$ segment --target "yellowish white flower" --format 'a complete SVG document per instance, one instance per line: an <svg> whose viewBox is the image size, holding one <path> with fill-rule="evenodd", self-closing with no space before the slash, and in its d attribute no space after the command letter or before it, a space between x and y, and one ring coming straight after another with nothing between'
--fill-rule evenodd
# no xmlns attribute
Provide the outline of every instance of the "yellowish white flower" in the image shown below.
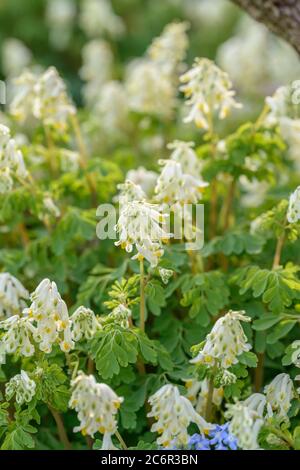
<svg viewBox="0 0 300 470"><path fill-rule="evenodd" d="M103 434L103 441L102 450L111 450L115 448L112 443L111 437L117 430L117 423L116 416L124 398L118 396L108 385L97 383L93 375L88 376L80 372L72 383L72 395L69 404L69 406L77 411L78 417L80 424L78 427L74 428L74 432L80 432L84 435L88 435L93 437L96 432Z"/></svg>
<svg viewBox="0 0 300 470"><path fill-rule="evenodd" d="M62 299L58 291L56 283L52 282L48 279L44 279L31 295L32 304L26 313L36 321L36 328L35 339L39 344L39 348L46 353L50 353L52 349L53 344L58 343L62 351L69 352L74 345L71 332L71 325L66 304Z"/></svg>
<svg viewBox="0 0 300 470"><path fill-rule="evenodd" d="M272 408L265 395L261 393L254 393L245 400L242 403L246 406L251 410L255 411L261 418L268 417L272 417L273 413Z"/></svg>
<svg viewBox="0 0 300 470"><path fill-rule="evenodd" d="M164 284L168 284L169 281L172 277L174 273L174 271L170 269L163 268L159 268L159 274Z"/></svg>
<svg viewBox="0 0 300 470"><path fill-rule="evenodd" d="M50 196L46 195L43 199L43 205L46 212L48 214L56 218L60 217L61 213L60 210L54 202L52 198ZM42 217L46 216L44 215L46 214L41 214Z"/></svg>
<svg viewBox="0 0 300 470"><path fill-rule="evenodd" d="M154 39L148 50L148 55L152 61L160 67L165 74L175 78L180 69L180 68L185 57L188 46L188 41L187 30L189 26L187 22L176 22L167 24L160 36Z"/></svg>
<svg viewBox="0 0 300 470"><path fill-rule="evenodd" d="M32 319L28 317L21 317L18 315L14 315L5 320L0 323L0 328L6 331L0 340L0 348L1 354L11 354L16 353L26 357L29 357L33 355L35 350L33 343L33 337L36 333L36 330L32 323Z"/></svg>
<svg viewBox="0 0 300 470"><path fill-rule="evenodd" d="M128 180L141 187L145 194L148 196L152 195L156 182L158 175L156 172L147 170L144 167L140 166L135 170L129 170L126 176L126 180Z"/></svg>
<svg viewBox="0 0 300 470"><path fill-rule="evenodd" d="M81 27L86 34L90 37L96 37L107 33L113 37L119 37L124 32L125 28L122 18L116 15L113 10L110 0L82 0L81 6L80 19L79 19Z"/></svg>
<svg viewBox="0 0 300 470"><path fill-rule="evenodd" d="M243 402L239 402L234 404L228 404L226 414L225 412L225 417L231 419L229 427L230 433L237 437L238 441L238 445L240 449L247 450L259 450L259 445L257 441L259 432L264 422L263 418L254 410L246 406Z"/></svg>
<svg viewBox="0 0 300 470"><path fill-rule="evenodd" d="M287 218L288 222L292 224L298 222L300 219L300 185L291 195L289 201L289 205L288 209Z"/></svg>
<svg viewBox="0 0 300 470"><path fill-rule="evenodd" d="M181 395L177 387L168 383L162 387L153 395L148 399L151 406L151 410L147 416L154 417L156 421L152 426L151 431L156 432L160 435L157 439L157 444L167 447L171 444L177 447L186 445L189 437L187 429L191 423L195 423L202 434L208 431L211 425L208 423L196 412L191 403L187 398Z"/></svg>
<svg viewBox="0 0 300 470"><path fill-rule="evenodd" d="M256 207L260 205L264 202L267 192L270 186L268 182L264 181L259 181L255 179L250 181L246 176L242 175L239 180L239 181L244 192L246 193L241 196L241 204L245 207Z"/></svg>
<svg viewBox="0 0 300 470"><path fill-rule="evenodd" d="M122 304L117 305L112 311L106 318L106 322L112 322L121 326L121 327L126 329L130 327L130 321L132 314L131 309L126 306Z"/></svg>
<svg viewBox="0 0 300 470"><path fill-rule="evenodd" d="M81 341L83 339L90 340L94 336L96 332L100 327L99 323L93 311L90 309L83 306L79 306L74 312L70 318L71 321L72 337L75 342Z"/></svg>
<svg viewBox="0 0 300 470"><path fill-rule="evenodd" d="M245 316L245 312L241 311L229 311L228 313L217 320L211 331L207 336L204 345L200 350L196 357L189 361L194 364L204 364L210 367L217 366L227 369L238 362L238 356L245 352L249 351L251 347L244 332L240 322L242 321L247 322L251 321L250 317Z"/></svg>
<svg viewBox="0 0 300 470"><path fill-rule="evenodd" d="M265 391L267 401L271 405L272 409L276 415L284 419L287 419L287 414L290 408L292 399L294 398L295 394L293 383L291 379L288 374L282 373L276 376L271 383L264 388L264 393Z"/></svg>
<svg viewBox="0 0 300 470"><path fill-rule="evenodd" d="M5 390L6 399L9 401L16 394L16 402L20 405L27 403L31 401L35 394L36 388L36 384L28 375L24 370L21 370L21 373L14 376L6 383Z"/></svg>
<svg viewBox="0 0 300 470"><path fill-rule="evenodd" d="M102 85L100 89L94 111L97 116L100 119L101 127L106 133L111 134L124 131L128 128L129 108L127 94L124 87L121 82L115 81L110 81Z"/></svg>
<svg viewBox="0 0 300 470"><path fill-rule="evenodd" d="M183 84L180 89L185 94L187 106L191 109L188 115L184 120L185 123L193 122L200 128L207 130L211 130L212 124L215 114L217 114L219 119L223 119L227 117L232 108L239 108L242 106L234 100L235 93L232 89L232 84L227 74L219 68L211 61L205 58L201 59L197 58L194 63L193 67L179 78Z"/></svg>
<svg viewBox="0 0 300 470"><path fill-rule="evenodd" d="M36 75L26 70L19 78L15 80L15 95L10 105L10 111L13 116L22 122L31 117L41 121L46 126L51 126L59 130L65 130L69 117L75 114L76 110L67 95L65 83L59 75L55 67L49 67L45 72Z"/></svg>
<svg viewBox="0 0 300 470"><path fill-rule="evenodd" d="M173 85L169 77L165 75L160 67L155 63L150 60L144 59L137 61L129 67L126 82L126 88L128 95L130 109L136 112L146 114L168 118L172 115L176 102L176 89Z"/></svg>
<svg viewBox="0 0 300 470"><path fill-rule="evenodd" d="M23 42L18 39L14 38L8 38L2 42L2 65L5 76L10 78L15 77L21 73L25 68L29 66L32 60L32 54L30 50Z"/></svg>
<svg viewBox="0 0 300 470"><path fill-rule="evenodd" d="M185 381L185 386L187 390L187 397L200 415L204 415L206 407L209 390L209 384L207 379L205 379L200 382L194 379ZM223 400L224 395L224 391L222 387L218 388L214 388L212 402L215 406L219 407Z"/></svg>
<svg viewBox="0 0 300 470"><path fill-rule="evenodd" d="M127 180L123 183L118 185L117 187L119 191L119 194L118 194L116 199L119 203L121 208L128 203L136 201L146 201L146 195L139 184L137 184L129 180Z"/></svg>
<svg viewBox="0 0 300 470"><path fill-rule="evenodd" d="M8 317L12 316L16 314L20 314L22 310L26 307L26 301L29 297L29 293L18 279L7 272L3 272L5 273L0 273L0 318L4 317Z"/></svg>
<svg viewBox="0 0 300 470"><path fill-rule="evenodd" d="M73 0L48 0L46 10L46 22L49 27L50 31L50 40L52 44L56 49L63 50L67 47L70 41L74 22L76 15L76 5Z"/></svg>
<svg viewBox="0 0 300 470"><path fill-rule="evenodd" d="M122 205L119 219L115 229L119 236L119 241L115 242L115 246L120 246L125 249L130 254L135 246L137 253L132 259L146 259L150 263L152 267L156 266L164 251L162 245L165 242L171 237L170 233L165 232L162 226L165 222L165 215L159 212L156 205L141 201L132 201Z"/></svg>
<svg viewBox="0 0 300 470"><path fill-rule="evenodd" d="M173 151L170 156L170 159L180 163L183 173L196 177L201 177L201 172L202 166L198 158L196 153L193 149L195 145L194 142L189 142L176 140L173 142L168 144L167 148Z"/></svg>
<svg viewBox="0 0 300 470"><path fill-rule="evenodd" d="M291 358L292 362L296 367L300 367L300 340L297 340L293 342L292 345L293 352Z"/></svg>
<svg viewBox="0 0 300 470"><path fill-rule="evenodd" d="M22 179L26 179L28 175L23 158L21 150L19 150L15 140L11 138L10 129L4 125L0 124L0 193L4 193L8 192L12 189L13 185L13 179L14 177Z"/></svg>

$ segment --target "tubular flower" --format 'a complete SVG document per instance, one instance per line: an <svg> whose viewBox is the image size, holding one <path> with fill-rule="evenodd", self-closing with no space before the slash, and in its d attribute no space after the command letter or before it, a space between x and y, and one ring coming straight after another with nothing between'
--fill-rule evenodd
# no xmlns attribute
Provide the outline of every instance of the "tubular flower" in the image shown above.
<svg viewBox="0 0 300 470"><path fill-rule="evenodd" d="M183 122L195 122L196 126L210 131L211 121L216 112L220 120L226 118L232 108L239 108L242 106L234 100L235 93L232 89L232 84L227 74L219 68L211 61L205 58L201 59L197 58L194 63L193 67L179 78L183 84L180 89L184 93L187 100L187 106L191 108L189 113Z"/></svg>
<svg viewBox="0 0 300 470"><path fill-rule="evenodd" d="M31 296L32 303L30 307L27 311L28 315L36 321L36 328L35 339L39 344L39 348L46 353L50 353L54 343L58 342L62 351L67 352L74 346L74 342L72 340L71 325L66 304L62 299L59 293L55 282L52 282L48 279L44 279L38 286Z"/></svg>
<svg viewBox="0 0 300 470"><path fill-rule="evenodd" d="M120 246L125 249L128 253L132 252L134 245L138 253L131 259L147 259L153 267L157 265L159 260L164 252L162 244L170 238L171 234L165 232L161 225L165 222L165 215L159 212L156 205L140 201L133 201L123 205L121 211L119 219L115 229L119 236L119 241L115 242L115 246Z"/></svg>
<svg viewBox="0 0 300 470"><path fill-rule="evenodd" d="M123 328L129 328L130 324L130 320L132 315L131 309L122 304L119 304L118 306L114 308L110 314L106 317L105 322L109 323L113 322L114 324L118 324Z"/></svg>
<svg viewBox="0 0 300 470"><path fill-rule="evenodd" d="M186 22L175 22L167 25L160 36L154 39L148 50L148 55L152 61L158 65L162 69L164 73L172 77L177 75L182 65L182 61L184 60L188 46L188 41L187 30L190 25Z"/></svg>
<svg viewBox="0 0 300 470"><path fill-rule="evenodd" d="M173 277L174 271L169 269L161 268L159 268L159 274L161 279L164 284L168 284L169 280Z"/></svg>
<svg viewBox="0 0 300 470"><path fill-rule="evenodd" d="M244 450L258 450L259 446L257 440L259 432L264 422L260 415L255 411L249 408L239 401L238 403L232 404L228 404L226 414L225 412L225 417L231 419L229 426L229 430L231 434L237 437L238 443L238 447Z"/></svg>
<svg viewBox="0 0 300 470"><path fill-rule="evenodd" d="M267 401L267 399L264 394L260 393L254 393L245 400L243 402L245 406L254 411L262 418L266 415L267 417L271 417L273 414L271 405Z"/></svg>
<svg viewBox="0 0 300 470"><path fill-rule="evenodd" d="M170 159L180 163L183 173L185 173L192 176L201 178L201 164L193 148L195 146L194 142L188 142L176 140L173 142L168 144L167 148L173 151L170 156Z"/></svg>
<svg viewBox="0 0 300 470"><path fill-rule="evenodd" d="M287 414L291 406L291 402L295 395L293 383L291 379L288 374L283 373L277 375L270 384L265 387L264 392L265 392L267 401L270 405L279 418L288 419Z"/></svg>
<svg viewBox="0 0 300 470"><path fill-rule="evenodd" d="M118 185L117 187L119 191L119 193L116 198L117 199L119 203L121 208L127 204L131 202L137 201L141 201L141 202L146 200L146 195L142 189L139 184L135 184L135 183L129 180L127 180L123 183Z"/></svg>
<svg viewBox="0 0 300 470"><path fill-rule="evenodd" d="M210 367L217 365L221 366L223 369L227 369L238 362L238 356L244 352L251 350L251 345L247 342L247 338L239 321L249 322L251 319L243 314L246 312L240 311L229 311L226 315L218 319L211 331L207 336L204 345L195 358L194 358L189 362L196 364L204 364Z"/></svg>
<svg viewBox="0 0 300 470"><path fill-rule="evenodd" d="M289 223L295 223L299 221L300 219L300 186L299 186L290 197L289 201L289 205L287 215L287 219Z"/></svg>
<svg viewBox="0 0 300 470"><path fill-rule="evenodd" d="M143 167L139 167L135 170L129 170L126 176L126 180L128 180L132 182L137 185L139 185L147 196L149 196L153 193L156 182L158 175L156 172L151 171L147 170Z"/></svg>
<svg viewBox="0 0 300 470"><path fill-rule="evenodd" d="M177 204L181 205L186 204L196 204L201 198L203 190L209 184L189 174L184 173L182 169L181 164L173 160L160 160L159 162L163 167L155 188L156 198L160 203Z"/></svg>
<svg viewBox="0 0 300 470"><path fill-rule="evenodd" d="M21 373L16 375L10 379L9 383L6 383L5 390L6 399L9 400L16 394L16 402L20 405L27 403L31 401L35 394L36 387L36 383L30 379L27 373L23 370L21 370Z"/></svg>
<svg viewBox="0 0 300 470"><path fill-rule="evenodd" d="M111 437L117 430L117 426L116 415L120 406L123 401L122 397L117 396L115 392L106 384L98 384L93 375L88 376L81 372L72 382L73 392L69 404L71 408L76 410L80 424L78 427L74 428L74 432L80 432L84 435L88 435L93 437L95 433L99 431L103 436L103 441L102 450L110 450L115 448L112 443Z"/></svg>
<svg viewBox="0 0 300 470"><path fill-rule="evenodd" d="M125 28L122 19L114 13L111 5L110 0L83 0L79 19L81 27L86 34L90 37L97 36L102 33L107 33L113 37L119 36L123 33Z"/></svg>
<svg viewBox="0 0 300 470"><path fill-rule="evenodd" d="M101 118L101 127L105 132L110 134L125 131L128 126L129 110L127 94L122 83L117 81L109 81L102 86L95 107L95 114Z"/></svg>
<svg viewBox="0 0 300 470"><path fill-rule="evenodd" d="M14 315L20 313L26 305L25 301L30 297L28 292L18 279L13 276L9 273L0 273L0 317L9 317Z"/></svg>
<svg viewBox="0 0 300 470"><path fill-rule="evenodd" d="M151 406L151 410L147 416L155 418L157 422L152 425L151 431L160 434L157 443L167 448L171 444L177 447L187 445L189 438L187 428L193 421L197 425L202 434L208 431L211 427L194 409L192 405L188 399L180 395L178 388L172 384L167 384L159 389L156 393L149 398L149 402Z"/></svg>
<svg viewBox="0 0 300 470"><path fill-rule="evenodd" d="M27 357L33 356L35 349L32 343L33 336L36 334L36 330L32 324L32 320L27 317L22 317L15 315L10 317L6 320L0 322L0 328L6 331L0 340L0 346L1 354L10 354L17 353Z"/></svg>
<svg viewBox="0 0 300 470"><path fill-rule="evenodd" d="M8 192L12 189L13 185L13 177L24 179L27 178L28 175L23 158L22 152L18 148L15 140L11 138L10 133L10 129L4 125L0 124L0 194Z"/></svg>
<svg viewBox="0 0 300 470"><path fill-rule="evenodd" d="M19 78L15 80L15 97L10 106L10 111L13 116L23 122L31 116L40 121L46 126L52 126L58 130L65 130L67 124L68 118L76 112L75 108L70 101L67 95L65 84L59 75L55 67L49 67L46 71L39 75L35 75L28 71L24 72Z"/></svg>
<svg viewBox="0 0 300 470"><path fill-rule="evenodd" d="M75 342L77 342L83 339L89 340L93 337L100 326L95 315L93 311L83 306L79 306L70 318L71 323L72 337Z"/></svg>
<svg viewBox="0 0 300 470"><path fill-rule="evenodd" d="M196 380L192 379L185 382L185 386L187 390L187 397L200 415L204 414L208 396L209 388L208 380L206 378L200 382ZM214 388L212 401L218 408L221 404L224 396L224 392L222 387L218 388Z"/></svg>

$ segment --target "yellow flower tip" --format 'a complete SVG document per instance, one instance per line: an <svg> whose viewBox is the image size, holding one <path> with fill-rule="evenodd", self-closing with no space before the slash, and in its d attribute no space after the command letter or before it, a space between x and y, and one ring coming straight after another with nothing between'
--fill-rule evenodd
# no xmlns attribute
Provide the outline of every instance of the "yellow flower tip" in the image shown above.
<svg viewBox="0 0 300 470"><path fill-rule="evenodd" d="M81 430L81 434L84 436L88 435L87 434L86 428L84 428Z"/></svg>
<svg viewBox="0 0 300 470"><path fill-rule="evenodd" d="M122 242L121 244L121 248L124 249L126 248L126 242Z"/></svg>
<svg viewBox="0 0 300 470"><path fill-rule="evenodd" d="M162 444L163 446L164 447L168 447L170 445L170 441L166 441Z"/></svg>
<svg viewBox="0 0 300 470"><path fill-rule="evenodd" d="M103 434L107 431L106 430L104 426L100 426L98 429L98 431L102 434Z"/></svg>
<svg viewBox="0 0 300 470"><path fill-rule="evenodd" d="M143 255L139 253L137 256L137 258L139 261L143 261L144 260L144 256Z"/></svg>

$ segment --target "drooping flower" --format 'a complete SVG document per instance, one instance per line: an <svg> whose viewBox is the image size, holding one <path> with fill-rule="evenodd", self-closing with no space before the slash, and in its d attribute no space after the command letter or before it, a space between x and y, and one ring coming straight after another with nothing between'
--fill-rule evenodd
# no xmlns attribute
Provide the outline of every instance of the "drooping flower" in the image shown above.
<svg viewBox="0 0 300 470"><path fill-rule="evenodd" d="M289 205L287 215L287 219L289 223L295 223L299 221L300 219L300 185L291 195L289 201Z"/></svg>
<svg viewBox="0 0 300 470"><path fill-rule="evenodd" d="M183 122L194 122L197 127L207 130L211 130L211 121L217 112L219 120L226 118L232 108L238 108L242 106L234 100L235 93L232 89L232 84L227 74L220 69L211 61L205 58L201 59L197 58L194 63L193 67L179 78L183 84L180 89L185 94L187 106L191 108L189 113Z"/></svg>
<svg viewBox="0 0 300 470"><path fill-rule="evenodd" d="M125 180L125 182L117 186L119 193L116 198L116 199L119 203L121 208L131 202L138 201L142 202L147 200L146 199L146 195L139 184L137 184L129 180Z"/></svg>
<svg viewBox="0 0 300 470"><path fill-rule="evenodd" d="M5 391L6 399L9 400L16 394L16 402L20 405L27 403L31 401L35 394L36 387L36 383L32 380L30 378L27 373L23 370L21 370L21 373L14 376L6 383L5 387Z"/></svg>
<svg viewBox="0 0 300 470"><path fill-rule="evenodd" d="M187 30L189 26L187 22L175 22L166 25L160 36L154 39L148 50L148 55L152 61L158 65L166 75L175 78L180 70L183 61L185 57L188 46L188 41Z"/></svg>
<svg viewBox="0 0 300 470"><path fill-rule="evenodd" d="M141 166L136 169L129 170L126 176L126 180L128 180L141 187L145 194L148 196L152 195L156 182L158 175L156 172L147 170L143 167Z"/></svg>
<svg viewBox="0 0 300 470"><path fill-rule="evenodd" d="M21 317L17 315L14 315L5 320L0 323L0 329L6 330L4 334L0 340L0 348L1 354L11 354L16 353L26 357L30 357L34 354L35 350L33 343L33 339L36 333L36 330L32 323L32 319L28 317Z"/></svg>
<svg viewBox="0 0 300 470"><path fill-rule="evenodd" d="M171 444L178 447L187 445L189 438L187 429L190 423L195 423L203 435L207 431L212 427L194 409L191 403L188 399L181 395L177 387L168 383L162 387L153 395L148 399L151 406L151 410L147 416L155 418L156 422L152 425L151 432L157 432L160 436L157 440L157 444L167 447Z"/></svg>
<svg viewBox="0 0 300 470"><path fill-rule="evenodd" d="M238 446L238 441L237 437L232 434L229 429L229 423L226 423L222 425L216 425L210 430L209 435L209 443L211 447L215 450L237 450Z"/></svg>
<svg viewBox="0 0 300 470"><path fill-rule="evenodd" d="M95 115L100 118L101 127L107 134L121 133L127 129L129 116L129 108L127 94L122 83L117 81L110 81L102 85L94 109Z"/></svg>
<svg viewBox="0 0 300 470"><path fill-rule="evenodd" d="M74 346L74 342L72 340L71 325L66 304L62 299L58 291L56 283L52 282L48 279L44 279L38 286L35 291L31 294L31 299L32 303L29 309L27 309L27 314L36 321L36 328L35 339L39 344L39 348L46 353L50 353L52 349L53 344L58 343L62 351L67 352Z"/></svg>
<svg viewBox="0 0 300 470"><path fill-rule="evenodd" d="M0 273L0 317L8 317L12 316L16 314L20 314L22 310L26 307L26 301L29 297L29 293L18 279L6 272L7 273Z"/></svg>
<svg viewBox="0 0 300 470"><path fill-rule="evenodd" d="M261 393L255 393L251 395L247 398L247 399L243 401L244 405L248 407L250 409L254 411L263 419L265 415L270 418L273 414L272 408L265 395Z"/></svg>
<svg viewBox="0 0 300 470"><path fill-rule="evenodd" d="M291 402L295 395L293 383L291 379L288 374L282 373L276 376L272 381L272 382L265 387L264 391L266 395L267 402L271 405L272 409L277 416L287 420L287 414L291 406Z"/></svg>
<svg viewBox="0 0 300 470"><path fill-rule="evenodd" d="M112 323L120 325L121 327L126 329L129 328L130 324L130 320L132 315L132 313L131 309L126 306L122 304L117 305L106 318L105 323Z"/></svg>
<svg viewBox="0 0 300 470"><path fill-rule="evenodd" d="M119 37L124 31L125 27L121 18L114 13L111 5L110 0L83 0L81 6L80 18L79 19L81 28L89 37L93 37L105 34L106 33L114 37Z"/></svg>
<svg viewBox="0 0 300 470"><path fill-rule="evenodd" d="M201 164L197 156L197 155L193 149L195 145L194 142L189 142L176 140L168 144L167 148L173 151L170 156L170 159L180 163L183 172L196 178L202 179L201 176Z"/></svg>
<svg viewBox="0 0 300 470"><path fill-rule="evenodd" d="M106 384L99 384L92 375L87 376L81 372L72 382L72 395L69 404L70 407L76 410L80 424L78 427L74 428L74 432L80 432L84 435L88 435L93 437L96 432L103 434L103 441L102 450L110 450L115 449L112 443L111 437L117 430L117 423L116 416L120 406L123 401L122 397L117 396L115 392Z"/></svg>
<svg viewBox="0 0 300 470"><path fill-rule="evenodd" d="M194 379L185 381L185 386L187 390L187 397L200 415L204 415L205 411L209 389L209 384L207 379L205 379L200 382ZM218 388L215 387L213 391L212 403L218 407L221 405L224 395L224 391L222 387Z"/></svg>
<svg viewBox="0 0 300 470"><path fill-rule="evenodd" d="M174 273L174 271L170 269L163 268L159 268L159 274L164 284L168 284L169 280L170 280Z"/></svg>
<svg viewBox="0 0 300 470"><path fill-rule="evenodd" d="M255 411L249 408L239 401L238 403L232 404L227 404L227 410L224 417L231 419L228 428L230 433L236 437L238 441L238 447L244 450L258 450L259 446L257 441L259 432L264 422L260 415Z"/></svg>
<svg viewBox="0 0 300 470"><path fill-rule="evenodd" d="M165 242L171 237L170 233L165 232L162 226L165 221L165 215L159 212L156 205L141 201L132 201L122 205L119 219L115 229L119 236L119 241L115 242L115 246L120 246L125 249L128 253L132 252L134 246L138 253L131 259L146 259L153 267L157 265L159 260L164 252L162 245Z"/></svg>
<svg viewBox="0 0 300 470"><path fill-rule="evenodd" d="M244 332L240 323L242 321L249 322L251 319L245 315L245 312L241 311L229 311L227 314L217 320L211 331L207 336L203 346L195 358L193 358L190 362L194 364L204 364L210 367L217 365L225 369L230 367L238 362L238 356L245 352L249 351L251 347Z"/></svg>
<svg viewBox="0 0 300 470"><path fill-rule="evenodd" d="M74 312L70 318L71 323L72 337L75 342L81 341L82 339L89 340L93 337L100 326L98 321L93 311L90 309L83 306L79 306Z"/></svg>
<svg viewBox="0 0 300 470"><path fill-rule="evenodd" d="M63 50L68 46L70 41L74 22L76 15L76 6L72 0L47 0L46 17L46 22L49 27L50 40L52 44L56 49Z"/></svg>
<svg viewBox="0 0 300 470"><path fill-rule="evenodd" d="M58 130L65 130L69 117L75 114L75 108L68 97L65 84L59 75L55 67L49 67L46 71L38 75L36 75L26 70L19 78L15 80L15 95L10 105L10 112L15 118L23 122L31 116L40 121L46 126L51 126Z"/></svg>
<svg viewBox="0 0 300 470"><path fill-rule="evenodd" d="M293 351L291 359L293 364L297 367L300 367L300 340L297 340L292 343L292 347Z"/></svg>
<svg viewBox="0 0 300 470"><path fill-rule="evenodd" d="M27 179L28 173L24 162L22 152L18 148L17 144L15 140L11 138L10 129L4 125L0 124L0 194L8 192L12 189L13 185L13 178Z"/></svg>

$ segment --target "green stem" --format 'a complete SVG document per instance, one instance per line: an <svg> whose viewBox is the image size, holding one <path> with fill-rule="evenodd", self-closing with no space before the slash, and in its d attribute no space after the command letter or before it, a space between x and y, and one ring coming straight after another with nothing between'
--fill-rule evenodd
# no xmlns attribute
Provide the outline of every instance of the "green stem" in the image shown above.
<svg viewBox="0 0 300 470"><path fill-rule="evenodd" d="M140 261L140 327L142 331L145 331L145 290L144 271L144 261L142 258Z"/></svg>
<svg viewBox="0 0 300 470"><path fill-rule="evenodd" d="M124 449L122 450L126 450L128 449L126 444L119 432L120 431L116 431L115 434L120 443L122 448Z"/></svg>
<svg viewBox="0 0 300 470"><path fill-rule="evenodd" d="M205 419L209 422L210 422L212 413L213 391L214 393L214 373L213 371L209 381L208 393L207 398L205 412Z"/></svg>
<svg viewBox="0 0 300 470"><path fill-rule="evenodd" d="M53 408L49 405L48 406L48 407L55 421L57 428L58 435L60 440L63 445L65 450L71 450L71 445L68 438L64 425L61 415Z"/></svg>

